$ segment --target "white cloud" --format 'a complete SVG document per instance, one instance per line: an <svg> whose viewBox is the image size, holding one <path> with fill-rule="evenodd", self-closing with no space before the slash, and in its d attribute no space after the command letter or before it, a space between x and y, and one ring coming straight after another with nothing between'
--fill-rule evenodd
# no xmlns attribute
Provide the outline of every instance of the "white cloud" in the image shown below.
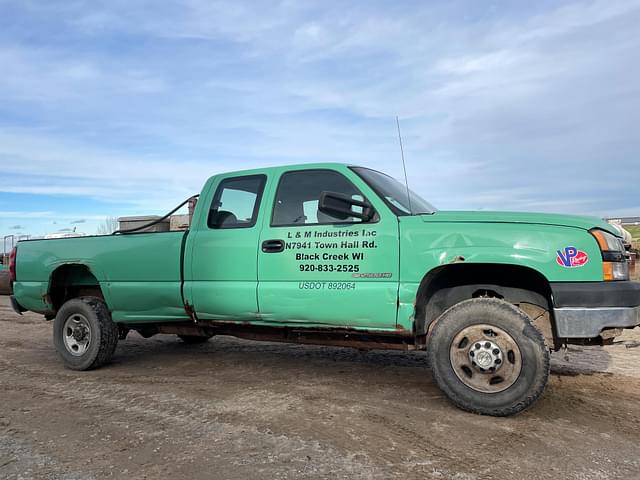
<svg viewBox="0 0 640 480"><path fill-rule="evenodd" d="M29 15L63 13L67 21L59 35L69 39L50 46L43 31L45 47L0 36L0 62L13 73L0 78L0 100L32 120L18 126L0 116L0 191L80 196L127 203L138 209L166 210L199 188L209 175L222 171L276 164L327 160L371 165L400 176L393 116L400 114L412 186L441 207L565 210L584 213L632 209L637 202L632 190L638 183L637 157L640 147L634 128L640 120L640 67L630 60L639 56L640 1L578 1L544 9L541 5L498 4L492 11L475 3L389 5L280 2L244 4L193 0L184 2L139 3L116 1L89 8L84 4L32 5Z"/></svg>
<svg viewBox="0 0 640 480"><path fill-rule="evenodd" d="M19 218L26 219L39 219L64 220L78 219L78 215L61 214L51 211L31 211L27 210L17 211L0 211L0 218L3 219ZM85 220L102 220L108 215L83 215ZM78 222L69 222L73 224Z"/></svg>

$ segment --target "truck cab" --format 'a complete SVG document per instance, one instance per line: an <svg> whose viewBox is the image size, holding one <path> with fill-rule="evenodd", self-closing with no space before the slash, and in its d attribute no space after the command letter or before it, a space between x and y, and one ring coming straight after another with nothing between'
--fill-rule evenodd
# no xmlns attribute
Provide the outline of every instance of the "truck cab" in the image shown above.
<svg viewBox="0 0 640 480"><path fill-rule="evenodd" d="M398 217L372 189L358 177L356 171L342 166L330 165L322 167L297 167L281 172L277 170L260 174L249 172L215 177L205 186L194 217L194 229L187 240L186 255L187 279L184 292L198 317L215 320L234 319L264 325L301 325L317 327L350 327L394 331L398 328L397 303L399 280L400 246ZM225 251L224 258L217 258L210 252Z"/></svg>

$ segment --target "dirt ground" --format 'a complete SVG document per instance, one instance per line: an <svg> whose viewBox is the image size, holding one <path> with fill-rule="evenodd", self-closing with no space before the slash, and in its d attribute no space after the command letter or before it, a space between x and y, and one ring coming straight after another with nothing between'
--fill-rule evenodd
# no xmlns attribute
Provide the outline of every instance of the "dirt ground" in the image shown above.
<svg viewBox="0 0 640 480"><path fill-rule="evenodd" d="M65 371L52 348L50 324L32 313L19 317L11 311L6 297L0 297L0 479L186 478L199 479L402 478L473 479L640 479L640 346L640 330L627 332L622 343L604 348L578 348L554 355L553 373L543 398L530 410L514 418L488 418L465 413L450 406L433 382L423 353L363 352L347 349L250 342L219 336L203 346L190 346L169 335L145 339L133 334L119 344L114 363L93 372Z"/></svg>

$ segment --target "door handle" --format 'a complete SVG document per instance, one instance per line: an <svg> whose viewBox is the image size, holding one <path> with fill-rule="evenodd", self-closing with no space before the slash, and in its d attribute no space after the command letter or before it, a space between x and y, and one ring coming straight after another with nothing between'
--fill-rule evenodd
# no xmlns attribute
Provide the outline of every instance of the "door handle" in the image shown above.
<svg viewBox="0 0 640 480"><path fill-rule="evenodd" d="M262 251L265 253L278 253L284 251L285 247L285 243L283 240L279 240L275 239L276 240L267 240L263 241L262 246Z"/></svg>

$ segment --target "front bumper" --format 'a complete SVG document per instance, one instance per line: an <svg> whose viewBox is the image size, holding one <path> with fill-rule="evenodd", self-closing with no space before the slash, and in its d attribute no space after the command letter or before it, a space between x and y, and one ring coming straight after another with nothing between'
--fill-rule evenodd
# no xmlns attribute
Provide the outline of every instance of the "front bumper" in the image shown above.
<svg viewBox="0 0 640 480"><path fill-rule="evenodd" d="M603 308L564 308L554 309L557 335L561 338L593 338L599 336L603 329L608 328L632 328L640 325L640 307L607 307Z"/></svg>
<svg viewBox="0 0 640 480"><path fill-rule="evenodd" d="M617 282L552 283L551 287L553 299L556 331L559 338L594 338L599 336L605 328L632 328L640 325L640 282L623 281Z"/></svg>

